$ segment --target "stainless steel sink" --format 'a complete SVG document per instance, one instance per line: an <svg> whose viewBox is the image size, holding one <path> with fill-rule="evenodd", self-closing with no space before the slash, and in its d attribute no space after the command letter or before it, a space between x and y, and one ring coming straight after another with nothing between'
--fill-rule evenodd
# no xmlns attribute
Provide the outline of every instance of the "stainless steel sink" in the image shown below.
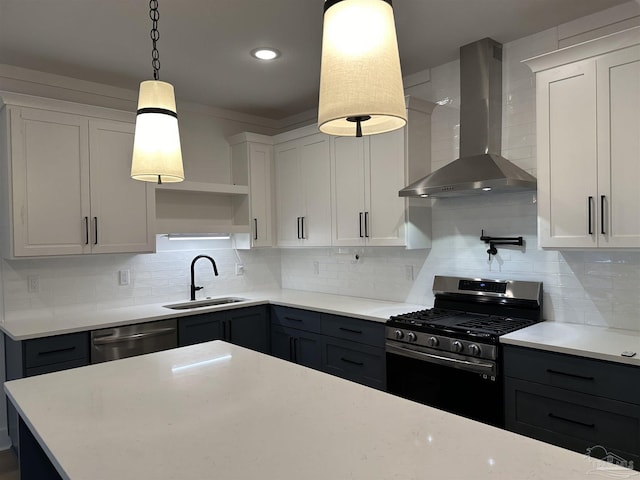
<svg viewBox="0 0 640 480"><path fill-rule="evenodd" d="M246 301L249 299L238 297L221 297L219 298L215 298L193 301L164 305L163 307L176 310L183 310L204 307L223 305L241 302Z"/></svg>

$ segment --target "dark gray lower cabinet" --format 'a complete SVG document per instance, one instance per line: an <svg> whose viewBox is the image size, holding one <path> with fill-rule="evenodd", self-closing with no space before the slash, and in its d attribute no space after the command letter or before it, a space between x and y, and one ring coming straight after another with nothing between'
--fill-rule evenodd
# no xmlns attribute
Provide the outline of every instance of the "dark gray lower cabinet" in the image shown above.
<svg viewBox="0 0 640 480"><path fill-rule="evenodd" d="M368 345L327 337L324 346L324 371L346 379L382 390L385 390L385 357L384 350Z"/></svg>
<svg viewBox="0 0 640 480"><path fill-rule="evenodd" d="M609 454L623 462L632 462L635 469L640 469L640 385L637 367L520 347L504 346L505 395L505 425L508 430L588 455L590 450L599 457Z"/></svg>
<svg viewBox="0 0 640 480"><path fill-rule="evenodd" d="M249 307L209 313L180 318L178 322L178 340L179 346L183 346L215 340L222 340L267 354L270 350L269 337L269 323L268 310L266 306Z"/></svg>
<svg viewBox="0 0 640 480"><path fill-rule="evenodd" d="M271 312L271 346L273 355L312 368L320 370L359 383L383 390L386 384L386 360L384 348L384 324L370 321L286 307L273 306Z"/></svg>
<svg viewBox="0 0 640 480"><path fill-rule="evenodd" d="M319 370L322 369L322 340L321 335L311 332L274 325L271 329L271 351L272 355L307 367Z"/></svg>
<svg viewBox="0 0 640 480"><path fill-rule="evenodd" d="M89 344L89 331L20 341L15 341L4 334L6 381L88 365L90 361ZM18 415L12 403L7 400L8 431L14 447L18 450Z"/></svg>

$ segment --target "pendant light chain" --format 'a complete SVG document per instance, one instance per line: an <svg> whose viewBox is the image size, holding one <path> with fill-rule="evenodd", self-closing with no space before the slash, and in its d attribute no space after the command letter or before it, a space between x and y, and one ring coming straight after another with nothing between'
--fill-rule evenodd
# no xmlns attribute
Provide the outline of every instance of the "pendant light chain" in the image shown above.
<svg viewBox="0 0 640 480"><path fill-rule="evenodd" d="M158 4L158 0L150 0L149 5L150 11L149 15L152 21L152 28L150 34L152 41L153 46L152 51L152 65L154 72L154 80L159 80L159 73L160 66L159 53L157 47L157 42L159 38L158 23L159 17Z"/></svg>

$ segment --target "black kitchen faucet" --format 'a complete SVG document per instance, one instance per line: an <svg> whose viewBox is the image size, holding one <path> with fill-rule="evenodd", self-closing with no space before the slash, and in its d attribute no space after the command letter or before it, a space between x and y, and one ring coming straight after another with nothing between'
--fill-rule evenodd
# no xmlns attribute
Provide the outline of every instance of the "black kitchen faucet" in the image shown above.
<svg viewBox="0 0 640 480"><path fill-rule="evenodd" d="M218 276L217 266L213 258L209 256L205 255L198 255L192 260L190 270L191 276L191 280L190 293L191 291L190 300L195 302L195 295L196 291L200 290L204 287L195 285L195 273L194 268L196 263L198 259L205 258L211 261L215 275Z"/></svg>

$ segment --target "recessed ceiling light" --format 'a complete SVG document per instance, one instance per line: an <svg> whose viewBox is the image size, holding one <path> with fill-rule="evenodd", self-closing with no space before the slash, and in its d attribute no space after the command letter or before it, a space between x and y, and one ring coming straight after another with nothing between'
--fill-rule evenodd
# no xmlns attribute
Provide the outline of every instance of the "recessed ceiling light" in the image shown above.
<svg viewBox="0 0 640 480"><path fill-rule="evenodd" d="M256 58L262 60L273 60L279 57L281 54L277 49L269 48L258 48L251 51L251 55Z"/></svg>

